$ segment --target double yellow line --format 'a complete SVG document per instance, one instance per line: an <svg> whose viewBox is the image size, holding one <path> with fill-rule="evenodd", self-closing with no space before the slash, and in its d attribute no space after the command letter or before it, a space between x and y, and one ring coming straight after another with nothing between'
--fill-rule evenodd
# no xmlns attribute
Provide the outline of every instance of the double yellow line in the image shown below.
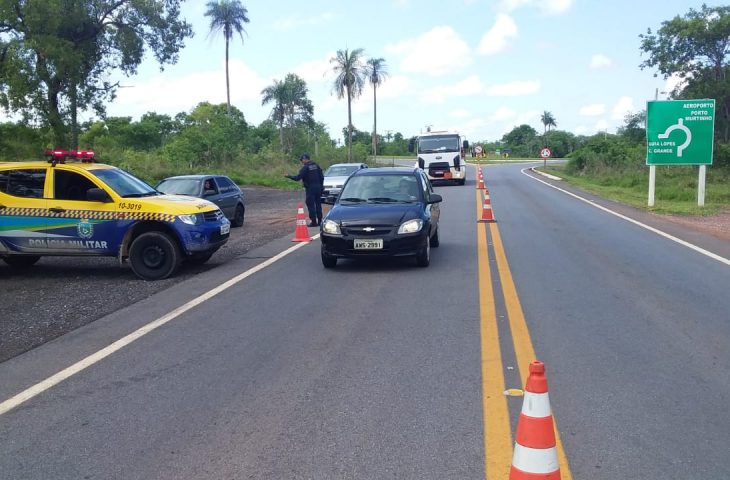
<svg viewBox="0 0 730 480"><path fill-rule="evenodd" d="M507 400L505 393L504 368L500 344L495 299L498 293L494 289L489 259L489 252L486 229L480 224L477 230L481 350L485 467L487 480L502 480L508 478L512 457L513 442ZM489 231L503 295L520 376L522 381L526 380L530 362L537 359L505 254L498 228L496 223L487 223ZM556 443L562 480L573 480L555 421ZM483 199L480 190L476 190L477 212L481 211Z"/></svg>

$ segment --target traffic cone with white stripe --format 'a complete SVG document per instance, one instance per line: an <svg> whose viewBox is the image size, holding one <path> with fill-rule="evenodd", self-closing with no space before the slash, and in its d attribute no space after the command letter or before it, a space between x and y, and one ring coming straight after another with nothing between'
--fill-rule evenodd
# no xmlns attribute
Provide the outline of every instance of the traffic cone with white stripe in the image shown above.
<svg viewBox="0 0 730 480"><path fill-rule="evenodd" d="M483 206L481 218L480 217L479 222L495 222L495 221L491 205L490 197L488 189L485 188L484 196L483 201Z"/></svg>
<svg viewBox="0 0 730 480"><path fill-rule="evenodd" d="M518 422L513 458L509 480L561 480L556 444L556 440L548 392L548 388L544 364L539 361L533 361L529 367L529 374L524 394L523 406Z"/></svg>
<svg viewBox="0 0 730 480"><path fill-rule="evenodd" d="M481 167L477 169L478 173L478 178L477 189L483 190L486 188L485 185L482 171Z"/></svg>
<svg viewBox="0 0 730 480"><path fill-rule="evenodd" d="M300 202L298 205L295 234L294 238L291 240L294 242L307 242L311 241L311 237L309 235L305 217L303 204Z"/></svg>

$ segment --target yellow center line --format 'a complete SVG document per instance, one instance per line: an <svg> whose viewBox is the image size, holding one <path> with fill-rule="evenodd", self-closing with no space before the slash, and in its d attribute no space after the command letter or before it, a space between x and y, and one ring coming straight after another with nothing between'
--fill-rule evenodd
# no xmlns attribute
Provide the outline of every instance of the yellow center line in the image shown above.
<svg viewBox="0 0 730 480"><path fill-rule="evenodd" d="M479 224L477 229L478 243L478 256L480 320L481 359L485 462L486 480L502 480L507 478L512 459L512 440L507 400L503 393L505 389L503 369L490 267L489 263L485 228ZM477 206L481 208L480 190L477 190Z"/></svg>
<svg viewBox="0 0 730 480"><path fill-rule="evenodd" d="M499 231L495 222L489 225L501 284L518 366L521 380L526 381L529 371L529 365L532 361L537 359L524 315L506 257ZM554 427L556 438L556 445L562 480L572 480L572 476L557 427L557 421L553 412ZM549 380L549 364L547 372Z"/></svg>

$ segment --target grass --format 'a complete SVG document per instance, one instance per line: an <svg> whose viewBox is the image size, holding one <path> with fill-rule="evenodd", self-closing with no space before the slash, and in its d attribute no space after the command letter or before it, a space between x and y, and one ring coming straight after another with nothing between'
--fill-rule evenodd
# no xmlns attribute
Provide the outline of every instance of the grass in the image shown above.
<svg viewBox="0 0 730 480"><path fill-rule="evenodd" d="M708 216L730 211L730 172L720 169L707 168L705 196L705 203L703 207L698 206L698 189L699 175L697 167L683 166L657 167L655 189L655 206L648 207L649 168L621 173L608 173L600 175L577 175L566 172L565 167L552 165L545 168L539 166L539 170L561 177L563 181L605 198L656 213L668 214Z"/></svg>

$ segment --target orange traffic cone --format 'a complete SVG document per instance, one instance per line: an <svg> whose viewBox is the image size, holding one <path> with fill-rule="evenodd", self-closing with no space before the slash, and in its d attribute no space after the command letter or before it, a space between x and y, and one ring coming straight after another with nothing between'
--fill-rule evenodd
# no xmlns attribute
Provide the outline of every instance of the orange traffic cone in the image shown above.
<svg viewBox="0 0 730 480"><path fill-rule="evenodd" d="M479 169L478 172L478 178L477 189L483 190L487 187L485 187L483 175L481 169Z"/></svg>
<svg viewBox="0 0 730 480"><path fill-rule="evenodd" d="M560 480L561 476L557 454L556 443L544 364L539 361L533 361L529 367L529 374L525 389L522 409L518 422L513 458L509 480Z"/></svg>
<svg viewBox="0 0 730 480"><path fill-rule="evenodd" d="M311 237L309 235L304 212L303 204L300 202L298 205L295 234L294 238L291 240L294 242L307 242L311 241Z"/></svg>
<svg viewBox="0 0 730 480"><path fill-rule="evenodd" d="M490 199L489 192L485 187L485 191L484 196L482 214L478 222L495 222Z"/></svg>

